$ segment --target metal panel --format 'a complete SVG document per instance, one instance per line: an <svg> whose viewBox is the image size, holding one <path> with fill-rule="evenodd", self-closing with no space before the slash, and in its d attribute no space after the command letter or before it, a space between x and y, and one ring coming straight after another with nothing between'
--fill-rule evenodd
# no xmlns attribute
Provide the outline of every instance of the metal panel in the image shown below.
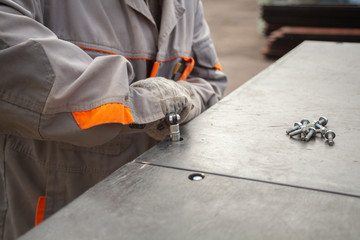
<svg viewBox="0 0 360 240"><path fill-rule="evenodd" d="M360 44L350 43L306 42L265 70L194 120L181 128L183 141L175 144L165 140L141 156L135 161L158 165L257 180L352 195L360 196L360 80ZM302 119L317 120L321 115L329 118L328 127L336 132L335 145L330 147L319 137L308 142L290 139L284 131Z"/></svg>
<svg viewBox="0 0 360 240"><path fill-rule="evenodd" d="M129 163L61 210L52 217L19 239L87 239L186 239L358 239L360 235L360 203L359 198L263 183L207 174L202 181L191 181L187 178L191 172L134 163Z"/></svg>

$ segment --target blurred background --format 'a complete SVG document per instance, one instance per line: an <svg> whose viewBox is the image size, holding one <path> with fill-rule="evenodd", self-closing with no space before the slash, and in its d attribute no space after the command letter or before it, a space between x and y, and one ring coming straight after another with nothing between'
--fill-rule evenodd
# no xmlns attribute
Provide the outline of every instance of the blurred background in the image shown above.
<svg viewBox="0 0 360 240"><path fill-rule="evenodd" d="M206 18L210 27L211 35L224 71L229 76L229 85L225 93L226 95L243 84L292 49L305 40L314 40L344 42L360 42L360 0L237 0L202 0Z"/></svg>

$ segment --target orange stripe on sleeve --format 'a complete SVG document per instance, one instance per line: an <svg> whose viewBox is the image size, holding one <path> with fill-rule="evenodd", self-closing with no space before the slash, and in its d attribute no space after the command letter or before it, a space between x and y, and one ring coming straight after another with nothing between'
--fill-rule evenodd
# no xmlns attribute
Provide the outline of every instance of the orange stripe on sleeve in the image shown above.
<svg viewBox="0 0 360 240"><path fill-rule="evenodd" d="M156 75L158 71L160 64L159 62L154 62L153 67L151 72L150 77L156 77Z"/></svg>
<svg viewBox="0 0 360 240"><path fill-rule="evenodd" d="M188 58L185 57L183 58L185 62L189 63L188 65L183 72L183 73L178 80L180 81L182 80L186 80L188 76L191 72L195 64L195 60L192 57Z"/></svg>
<svg viewBox="0 0 360 240"><path fill-rule="evenodd" d="M36 211L35 216L35 226L39 225L43 220L44 218L44 214L46 201L46 197L44 196L40 196L38 199Z"/></svg>
<svg viewBox="0 0 360 240"><path fill-rule="evenodd" d="M80 48L84 50L88 50L93 51L100 52L113 55L119 55L119 54L112 52L99 49L90 48L86 47L79 46ZM123 56L127 59L142 60L151 60L151 59L142 57L138 58L130 57Z"/></svg>
<svg viewBox="0 0 360 240"><path fill-rule="evenodd" d="M216 69L220 71L222 70L222 67L219 61L214 67Z"/></svg>
<svg viewBox="0 0 360 240"><path fill-rule="evenodd" d="M134 122L133 116L131 114L130 108L126 107L120 103L109 103L88 111L84 111L74 112L72 114L79 127L82 129L87 129L98 125L112 123L118 123L126 125Z"/></svg>
<svg viewBox="0 0 360 240"><path fill-rule="evenodd" d="M115 53L103 50L91 48L79 46L81 49L93 51L101 52L114 55L118 55L119 54Z"/></svg>

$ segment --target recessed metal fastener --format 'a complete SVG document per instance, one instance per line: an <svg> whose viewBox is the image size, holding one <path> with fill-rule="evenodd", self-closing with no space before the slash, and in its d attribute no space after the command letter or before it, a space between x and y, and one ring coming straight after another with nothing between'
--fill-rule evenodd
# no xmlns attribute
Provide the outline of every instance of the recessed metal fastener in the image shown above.
<svg viewBox="0 0 360 240"><path fill-rule="evenodd" d="M325 134L325 138L327 139L329 145L332 146L334 145L334 141L333 140L336 136L335 132L334 132L331 130L327 130Z"/></svg>
<svg viewBox="0 0 360 240"><path fill-rule="evenodd" d="M313 127L309 127L308 132L305 138L304 139L307 143L312 137L316 135L316 129Z"/></svg>
<svg viewBox="0 0 360 240"><path fill-rule="evenodd" d="M301 128L302 124L300 122L296 122L295 124L294 122L294 127L290 129L289 128L286 132L286 134L288 134Z"/></svg>
<svg viewBox="0 0 360 240"><path fill-rule="evenodd" d="M194 181L200 181L204 179L205 178L205 174L201 173L193 173L195 174L191 174L187 177L191 180Z"/></svg>

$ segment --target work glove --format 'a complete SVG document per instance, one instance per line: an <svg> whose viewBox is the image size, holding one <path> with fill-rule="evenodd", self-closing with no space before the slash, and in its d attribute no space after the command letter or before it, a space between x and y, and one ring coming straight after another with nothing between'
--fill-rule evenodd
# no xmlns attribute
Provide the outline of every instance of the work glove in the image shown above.
<svg viewBox="0 0 360 240"><path fill-rule="evenodd" d="M189 107L186 112L180 114L181 120L180 118L180 123L185 123L191 120L200 114L202 109L202 100L200 96L192 86L189 82L183 81L178 81L177 83L187 89L190 94L190 102Z"/></svg>
<svg viewBox="0 0 360 240"><path fill-rule="evenodd" d="M163 112L165 116L171 113L178 113L180 116L180 123L184 123L189 121L201 113L201 99L197 92L193 88L188 82L182 81L177 82L160 77L155 77L137 81L130 86L137 87L146 89L152 93L156 98L158 98ZM146 133L150 136L157 140L162 140L169 135L169 125L166 121L166 119L162 119L149 124L145 129Z"/></svg>

